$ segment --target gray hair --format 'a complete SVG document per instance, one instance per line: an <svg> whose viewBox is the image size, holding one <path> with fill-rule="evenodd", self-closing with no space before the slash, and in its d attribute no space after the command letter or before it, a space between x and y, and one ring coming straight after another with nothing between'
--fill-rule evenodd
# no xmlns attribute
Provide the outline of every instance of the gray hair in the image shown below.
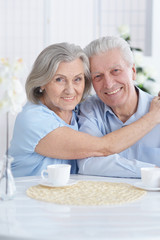
<svg viewBox="0 0 160 240"><path fill-rule="evenodd" d="M86 53L89 58L93 56L94 55L98 55L98 54L107 52L110 50L114 49L118 49L121 51L122 55L122 56L126 62L130 65L131 65L134 63L134 59L133 54L129 45L123 38L114 36L105 36L107 37L102 37L93 41L84 48L85 53Z"/></svg>
<svg viewBox="0 0 160 240"><path fill-rule="evenodd" d="M31 71L26 81L25 87L28 100L32 102L37 104L39 101L40 97L42 97L44 93L42 92L40 87L50 82L53 78L57 70L60 63L63 62L69 62L74 60L78 58L81 59L84 65L85 81L85 87L82 99L83 101L87 95L88 95L91 88L91 81L89 67L89 61L87 56L84 52L80 46L77 46L73 44L66 43L64 42L65 43L60 43L51 45L44 49L39 55L35 61Z"/></svg>

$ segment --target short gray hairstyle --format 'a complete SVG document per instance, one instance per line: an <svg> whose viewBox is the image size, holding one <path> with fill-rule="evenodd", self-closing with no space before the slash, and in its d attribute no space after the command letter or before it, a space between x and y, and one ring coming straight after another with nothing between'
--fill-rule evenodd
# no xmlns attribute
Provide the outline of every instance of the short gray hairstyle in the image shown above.
<svg viewBox="0 0 160 240"><path fill-rule="evenodd" d="M44 49L39 55L35 61L31 71L26 81L25 87L28 100L34 103L38 104L40 97L42 97L44 93L42 92L40 87L50 82L55 74L57 70L60 63L63 62L69 62L77 59L77 58L81 59L84 65L85 81L85 87L82 99L83 101L88 94L89 94L91 87L91 80L89 68L89 60L87 56L84 52L81 47L76 45L63 42L64 43L59 43L51 45Z"/></svg>
<svg viewBox="0 0 160 240"><path fill-rule="evenodd" d="M105 36L107 37L102 37L93 41L87 45L84 49L85 52L89 58L93 56L94 55L98 55L98 54L107 52L110 50L114 49L118 49L121 51L123 59L130 65L131 65L134 63L134 59L133 54L129 45L123 38L114 36Z"/></svg>

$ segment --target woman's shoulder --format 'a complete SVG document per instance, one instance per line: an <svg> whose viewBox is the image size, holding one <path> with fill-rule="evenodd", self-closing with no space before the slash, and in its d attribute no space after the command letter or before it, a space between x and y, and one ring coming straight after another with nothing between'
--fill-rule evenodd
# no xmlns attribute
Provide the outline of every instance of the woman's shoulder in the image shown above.
<svg viewBox="0 0 160 240"><path fill-rule="evenodd" d="M44 126L42 125L47 123L46 122L54 121L54 117L51 110L50 110L46 107L40 104L34 104L30 102L27 102L24 106L21 112L17 115L16 122L17 125L22 126L22 128L30 127L28 128L35 126L33 127L39 126L37 125Z"/></svg>
<svg viewBox="0 0 160 240"><path fill-rule="evenodd" d="M26 118L26 117L28 118L29 117L30 119L34 117L34 118L38 118L39 117L51 115L51 111L48 108L41 104L36 104L29 102L27 102L24 106L21 112L19 113L19 117Z"/></svg>
<svg viewBox="0 0 160 240"><path fill-rule="evenodd" d="M46 113L51 114L51 110L50 110L44 105L39 102L38 104L30 103L32 102L27 102L24 106L22 112L26 114L34 113L32 114L43 113L43 112Z"/></svg>

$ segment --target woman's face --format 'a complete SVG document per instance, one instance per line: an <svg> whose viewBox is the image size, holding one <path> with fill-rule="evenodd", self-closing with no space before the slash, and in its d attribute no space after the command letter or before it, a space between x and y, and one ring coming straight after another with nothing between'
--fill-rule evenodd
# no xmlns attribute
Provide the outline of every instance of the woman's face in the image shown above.
<svg viewBox="0 0 160 240"><path fill-rule="evenodd" d="M50 109L54 111L57 115L61 115L61 112L67 111L71 112L80 101L82 97L85 85L84 68L84 67L83 63L81 59L77 58L76 60L69 62L61 62L53 78L50 82L40 88L43 90L45 90L43 95L42 102Z"/></svg>

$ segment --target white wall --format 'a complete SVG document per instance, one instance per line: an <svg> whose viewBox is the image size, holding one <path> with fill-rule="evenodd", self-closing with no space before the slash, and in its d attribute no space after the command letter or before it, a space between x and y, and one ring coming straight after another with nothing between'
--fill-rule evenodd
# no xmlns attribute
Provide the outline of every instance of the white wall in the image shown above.
<svg viewBox="0 0 160 240"><path fill-rule="evenodd" d="M160 21L160 1L158 0L153 0L153 16L152 37L153 37L152 44L152 56L150 60L151 64L153 64L153 65L157 71L157 75L160 80L160 77L160 45L160 25L159 27Z"/></svg>
<svg viewBox="0 0 160 240"><path fill-rule="evenodd" d="M160 29L159 25L160 21L160 1L158 0L153 0L153 11L152 28L152 55L149 57L145 57L145 59L146 63L154 69L155 73L155 79L160 82L160 69L159 65L160 61Z"/></svg>

